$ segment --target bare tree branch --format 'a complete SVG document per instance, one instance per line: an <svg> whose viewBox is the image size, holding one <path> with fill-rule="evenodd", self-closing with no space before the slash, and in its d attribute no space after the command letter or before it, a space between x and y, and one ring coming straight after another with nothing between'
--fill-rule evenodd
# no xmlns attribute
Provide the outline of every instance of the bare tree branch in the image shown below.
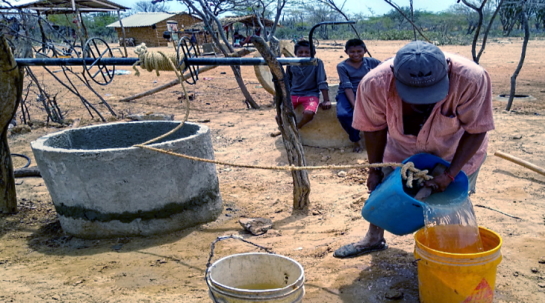
<svg viewBox="0 0 545 303"><path fill-rule="evenodd" d="M385 2L391 6L397 11L412 25L414 29L416 29L423 39L427 41L428 43L432 43L422 32L420 28L409 18L408 18L400 7L396 4L389 0L384 0Z"/></svg>

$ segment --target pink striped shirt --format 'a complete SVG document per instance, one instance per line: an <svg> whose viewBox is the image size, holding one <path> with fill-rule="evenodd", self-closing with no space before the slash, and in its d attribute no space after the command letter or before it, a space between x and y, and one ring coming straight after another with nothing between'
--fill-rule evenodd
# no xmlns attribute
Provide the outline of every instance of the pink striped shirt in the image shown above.
<svg viewBox="0 0 545 303"><path fill-rule="evenodd" d="M390 67L393 63L393 58L384 62L371 71L363 78L358 87L353 122L353 127L362 131L371 132L388 129L387 143L383 158L383 162L400 162L415 154L423 152L434 154L448 161L452 160L460 139L465 131L471 134L483 133L494 129L492 106L492 95L491 82L488 74L482 67L467 59L456 54L444 53L451 61L451 69L449 73L450 86L448 96L437 103L417 136L404 134L403 124L402 101L395 88L394 77ZM488 140L488 134L477 152L462 168L465 173L469 175L475 172L485 159Z"/></svg>

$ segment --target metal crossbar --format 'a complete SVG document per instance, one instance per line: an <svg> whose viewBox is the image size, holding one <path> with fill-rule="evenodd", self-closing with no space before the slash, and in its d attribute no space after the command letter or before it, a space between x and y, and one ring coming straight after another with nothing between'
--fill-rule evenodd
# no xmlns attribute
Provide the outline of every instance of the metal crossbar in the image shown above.
<svg viewBox="0 0 545 303"><path fill-rule="evenodd" d="M97 65L120 65L131 66L138 62L139 58L100 58L96 59L92 58L16 58L15 60L19 66L68 66ZM253 65L267 65L267 62L262 58L187 58L182 60L188 65L196 65L200 66L211 65L242 65L246 66ZM317 59L313 58L277 58L278 62L283 65L317 65Z"/></svg>

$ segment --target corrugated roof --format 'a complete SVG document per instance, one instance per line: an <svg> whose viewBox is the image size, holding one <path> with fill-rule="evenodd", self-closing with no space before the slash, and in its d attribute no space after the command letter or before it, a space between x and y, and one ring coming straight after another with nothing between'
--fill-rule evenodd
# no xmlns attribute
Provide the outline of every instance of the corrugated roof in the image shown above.
<svg viewBox="0 0 545 303"><path fill-rule="evenodd" d="M121 21L124 28L131 27L141 27L150 26L157 23L170 18L178 14L188 14L184 12L180 13L151 12L147 12L145 13L138 13L122 19ZM119 21L114 22L114 23L107 25L107 27L121 27ZM193 17L199 20L199 18Z"/></svg>
<svg viewBox="0 0 545 303"><path fill-rule="evenodd" d="M27 9L45 12L65 13L69 13L73 12L72 1L70 0L2 0L0 4L0 9L7 9L14 8ZM74 0L75 4L80 12L100 12L107 11L128 10L131 8L106 0Z"/></svg>

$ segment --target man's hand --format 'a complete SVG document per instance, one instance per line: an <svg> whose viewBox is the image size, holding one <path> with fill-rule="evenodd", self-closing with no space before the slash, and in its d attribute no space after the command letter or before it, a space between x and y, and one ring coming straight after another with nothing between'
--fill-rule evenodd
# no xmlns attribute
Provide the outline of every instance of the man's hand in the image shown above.
<svg viewBox="0 0 545 303"><path fill-rule="evenodd" d="M436 176L431 180L426 181L424 184L427 188L428 187L432 188L434 192L442 192L446 190L446 189L452 181L450 177L447 174L443 173L437 176Z"/></svg>
<svg viewBox="0 0 545 303"><path fill-rule="evenodd" d="M382 181L384 175L381 169L370 169L367 181L367 185L369 192L372 192Z"/></svg>
<svg viewBox="0 0 545 303"><path fill-rule="evenodd" d="M321 108L324 110L329 110L331 107L331 103L328 99L328 101L325 101L320 104Z"/></svg>

